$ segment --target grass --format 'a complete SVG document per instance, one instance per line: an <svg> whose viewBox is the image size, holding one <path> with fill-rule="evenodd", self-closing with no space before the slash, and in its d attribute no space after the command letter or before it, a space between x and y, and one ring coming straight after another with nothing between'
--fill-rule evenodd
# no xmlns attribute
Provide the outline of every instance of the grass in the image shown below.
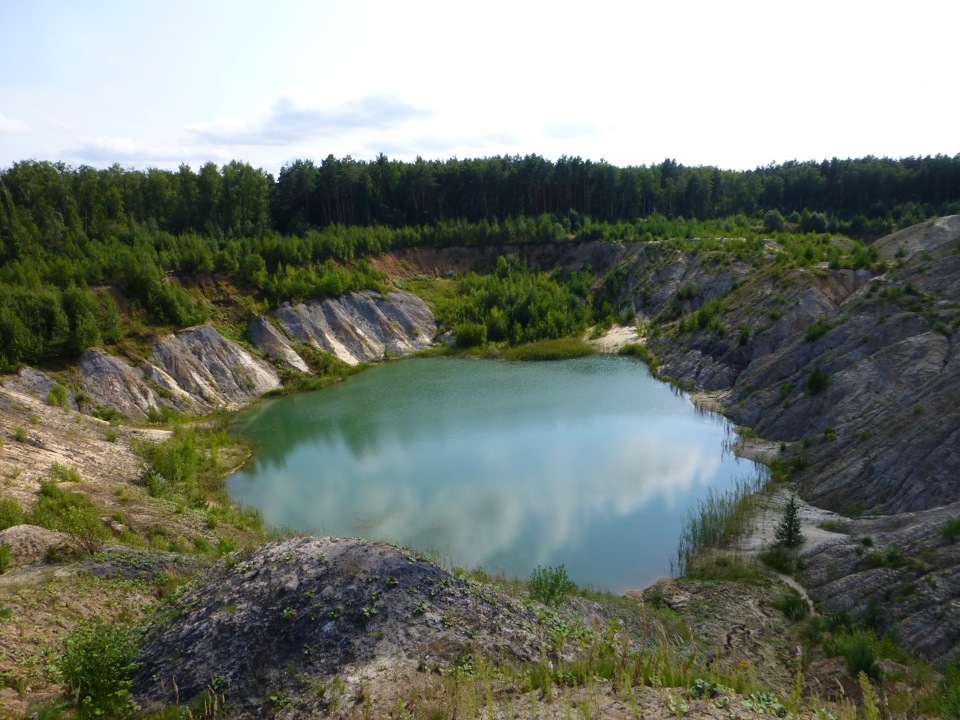
<svg viewBox="0 0 960 720"><path fill-rule="evenodd" d="M698 500L697 506L688 513L677 549L674 571L679 575L695 574L696 570L704 570L703 565L710 558L716 558L716 554L708 551L725 550L743 538L749 530L756 511L756 495L767 486L769 475L761 471L754 476L737 480L732 488L722 492L709 491L706 498Z"/></svg>
<svg viewBox="0 0 960 720"><path fill-rule="evenodd" d="M549 340L543 340L512 347L502 348L499 352L503 359L513 361L553 361L576 358L595 354L595 349L578 337L569 337Z"/></svg>

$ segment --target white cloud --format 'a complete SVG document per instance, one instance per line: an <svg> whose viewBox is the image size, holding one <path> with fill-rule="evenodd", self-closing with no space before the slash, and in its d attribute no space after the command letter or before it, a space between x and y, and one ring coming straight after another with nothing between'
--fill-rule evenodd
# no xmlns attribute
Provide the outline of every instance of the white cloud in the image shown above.
<svg viewBox="0 0 960 720"><path fill-rule="evenodd" d="M188 129L197 139L214 144L231 145L258 145L281 146L321 137L332 137L346 133L375 130L380 131L396 128L410 122L427 118L430 113L405 102L390 94L376 94L347 102L332 108L314 108L298 106L290 97L279 98L264 116L252 122L224 119L212 124L191 125Z"/></svg>
<svg viewBox="0 0 960 720"><path fill-rule="evenodd" d="M24 123L0 113L0 134L22 134L30 132L30 128Z"/></svg>

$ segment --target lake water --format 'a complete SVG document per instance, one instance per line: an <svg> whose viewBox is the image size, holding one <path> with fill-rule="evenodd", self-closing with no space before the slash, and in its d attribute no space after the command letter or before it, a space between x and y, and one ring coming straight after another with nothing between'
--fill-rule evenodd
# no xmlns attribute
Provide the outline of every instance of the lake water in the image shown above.
<svg viewBox="0 0 960 720"><path fill-rule="evenodd" d="M234 499L259 508L268 523L323 534L383 539L415 548L453 565L526 577L538 565L563 565L577 584L614 591L643 586L668 573L687 510L710 489L725 490L736 478L755 474L756 466L727 452L731 427L722 417L696 410L684 395L653 379L643 364L631 358L596 356L571 361L523 364L463 359L412 359L375 366L329 389L263 402L238 417L236 429L257 446L254 462L228 479L228 490Z"/></svg>

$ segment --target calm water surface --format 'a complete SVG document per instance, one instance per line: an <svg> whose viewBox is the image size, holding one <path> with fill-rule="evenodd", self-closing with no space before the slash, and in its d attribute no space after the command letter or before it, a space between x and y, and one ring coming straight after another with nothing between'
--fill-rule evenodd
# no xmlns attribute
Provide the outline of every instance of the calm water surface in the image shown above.
<svg viewBox="0 0 960 720"><path fill-rule="evenodd" d="M317 533L383 539L417 548L454 565L527 576L537 565L563 565L578 584L616 591L644 585L669 572L683 518L699 497L730 486L735 478L756 473L756 466L723 450L731 429L722 417L697 411L686 397L650 377L645 366L630 358L596 356L572 361L522 364L460 359L412 359L371 368L341 384L321 391L264 402L239 416L236 430L257 444L256 462L229 477L228 488L233 498L260 508L267 522Z"/></svg>

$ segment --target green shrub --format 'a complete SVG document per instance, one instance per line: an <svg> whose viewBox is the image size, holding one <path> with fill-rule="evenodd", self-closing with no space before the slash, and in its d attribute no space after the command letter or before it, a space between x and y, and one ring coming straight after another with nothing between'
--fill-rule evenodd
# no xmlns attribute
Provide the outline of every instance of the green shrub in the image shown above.
<svg viewBox="0 0 960 720"><path fill-rule="evenodd" d="M543 567L538 565L531 575L529 582L529 597L547 605L559 605L569 593L576 591L577 587L568 577L564 565Z"/></svg>
<svg viewBox="0 0 960 720"><path fill-rule="evenodd" d="M875 640L871 634L863 632L858 632L844 639L842 650L848 673L855 678L863 671L872 681L878 682L882 677L882 672L876 661L876 655Z"/></svg>
<svg viewBox="0 0 960 720"><path fill-rule="evenodd" d="M761 552L758 557L765 565L776 571L786 575L793 575L799 568L799 561L795 553L781 546L775 546Z"/></svg>
<svg viewBox="0 0 960 720"><path fill-rule="evenodd" d="M947 520L941 530L941 534L944 539L952 544L960 535L960 515Z"/></svg>
<svg viewBox="0 0 960 720"><path fill-rule="evenodd" d="M21 509L19 504L14 498L6 497L0 497L0 531L24 523L24 514Z"/></svg>
<svg viewBox="0 0 960 720"><path fill-rule="evenodd" d="M74 694L79 718L96 718L118 714L128 706L128 692L132 682L132 675L137 666L135 659L139 645L139 636L131 629L107 623L86 622L76 627L68 636L58 662L58 668L67 688Z"/></svg>
<svg viewBox="0 0 960 720"><path fill-rule="evenodd" d="M27 438L27 433L25 429L21 427L17 427L14 431L14 439L18 442L22 443L26 442Z"/></svg>
<svg viewBox="0 0 960 720"><path fill-rule="evenodd" d="M53 480L61 482L81 483L82 479L77 469L73 467L54 462L51 467L50 474Z"/></svg>
<svg viewBox="0 0 960 720"><path fill-rule="evenodd" d="M82 494L65 490L50 482L42 482L39 497L28 517L29 523L53 530L65 532L75 535L84 549L93 552L99 550L107 536L108 532L99 515L99 511L92 501Z"/></svg>
<svg viewBox="0 0 960 720"><path fill-rule="evenodd" d="M591 355L596 352L592 347L579 338L561 338L557 339L537 341L505 349L500 353L505 360L524 361L550 361L567 359Z"/></svg>
<svg viewBox="0 0 960 720"><path fill-rule="evenodd" d="M453 332L456 338L456 346L459 348L467 348L485 345L487 341L487 327L481 323L469 322L464 322L456 325Z"/></svg>
<svg viewBox="0 0 960 720"><path fill-rule="evenodd" d="M50 390L47 395L46 400L47 404L53 406L67 407L68 403L68 395L66 387L60 383L56 383Z"/></svg>
<svg viewBox="0 0 960 720"><path fill-rule="evenodd" d="M943 678L940 684L940 713L942 717L951 720L960 720L960 657L950 664L943 668Z"/></svg>
<svg viewBox="0 0 960 720"><path fill-rule="evenodd" d="M0 574L4 574L10 565L12 560L12 550L10 546L6 544L0 544Z"/></svg>
<svg viewBox="0 0 960 720"><path fill-rule="evenodd" d="M810 395L814 396L824 391L829 387L831 380L827 374L820 366L816 366L811 372L807 380L807 390Z"/></svg>
<svg viewBox="0 0 960 720"><path fill-rule="evenodd" d="M775 596L773 600L774 606L784 614L789 619L795 621L800 621L807 617L809 609L805 600L795 591L791 590L789 592Z"/></svg>

